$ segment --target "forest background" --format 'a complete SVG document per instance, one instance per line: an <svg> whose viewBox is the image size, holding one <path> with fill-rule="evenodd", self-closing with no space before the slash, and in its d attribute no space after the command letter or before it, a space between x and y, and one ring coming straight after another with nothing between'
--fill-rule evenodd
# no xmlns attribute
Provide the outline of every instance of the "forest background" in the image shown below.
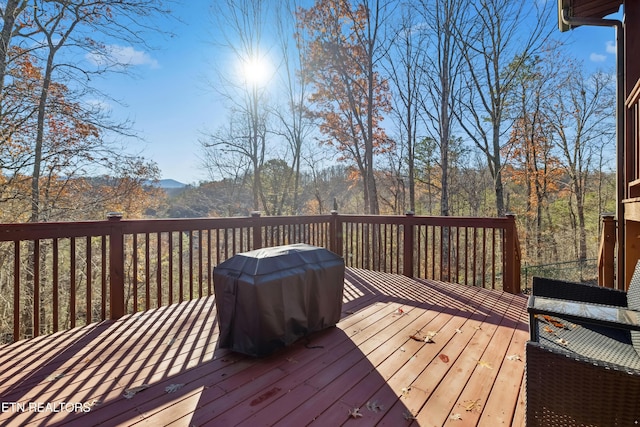
<svg viewBox="0 0 640 427"><path fill-rule="evenodd" d="M131 122L114 119L104 101L116 102L94 82L132 71L124 46L149 48L150 34L162 34L173 20L170 1L7 0L0 5L2 20L0 36L0 222L40 222L103 219L109 211L123 212L126 218L237 216L260 210L263 215L327 214L332 208L344 213L462 216L501 216L516 213L525 265L593 260L598 247L601 213L615 210L615 70L588 70L571 56L570 48L556 41L555 3L550 1L468 0L341 0L307 1L224 0L211 2L213 32L210 41L220 55L207 85L225 111L224 125L201 131L199 157L209 179L174 193L158 188L158 165L122 142L135 134Z"/></svg>

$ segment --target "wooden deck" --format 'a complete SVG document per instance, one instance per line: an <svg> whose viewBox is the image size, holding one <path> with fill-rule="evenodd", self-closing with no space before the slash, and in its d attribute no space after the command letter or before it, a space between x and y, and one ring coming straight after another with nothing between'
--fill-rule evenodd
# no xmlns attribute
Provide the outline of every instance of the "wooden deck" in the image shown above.
<svg viewBox="0 0 640 427"><path fill-rule="evenodd" d="M343 317L338 326L318 333L266 358L256 359L218 348L214 297L187 302L30 340L0 347L0 425L88 425L259 426L418 425L422 426L523 425L524 405L521 390L524 368L524 345L528 337L525 296L362 270L346 270ZM431 343L415 341L411 336L434 335Z"/></svg>

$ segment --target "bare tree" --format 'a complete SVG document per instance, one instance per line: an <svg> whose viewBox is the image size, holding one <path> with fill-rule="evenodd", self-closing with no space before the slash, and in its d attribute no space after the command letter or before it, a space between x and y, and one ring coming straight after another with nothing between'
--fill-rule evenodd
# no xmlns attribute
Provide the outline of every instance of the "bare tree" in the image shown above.
<svg viewBox="0 0 640 427"><path fill-rule="evenodd" d="M0 17L2 20L2 27L0 31L0 94L3 93L5 81L7 66L11 61L10 50L13 38L16 34L19 28L16 21L25 9L27 6L27 2L23 0L8 0L5 5L0 6Z"/></svg>
<svg viewBox="0 0 640 427"><path fill-rule="evenodd" d="M266 206L262 189L261 169L265 162L268 114L267 99L268 91L264 79L268 80L271 76L265 76L267 59L270 48L264 43L265 27L269 18L269 8L272 3L262 0L226 0L213 3L213 15L221 36L213 42L220 50L221 57L227 56L230 61L219 61L217 71L217 83L211 86L231 108L230 127L235 135L225 132L207 136L202 142L203 149L215 152L222 151L236 154L238 159L246 159L250 166L250 173L254 210L259 210L261 206ZM222 139L221 135L229 136L231 139Z"/></svg>
<svg viewBox="0 0 640 427"><path fill-rule="evenodd" d="M457 38L460 42L466 65L466 91L460 98L461 108L454 111L459 122L469 137L484 154L494 183L496 210L498 216L505 215L505 200L502 174L503 164L501 149L505 141L505 134L511 126L505 113L508 105L508 98L514 86L522 64L544 44L553 29L547 23L551 13L551 2L526 2L506 0L485 0L471 3L467 8L472 20L470 27L463 27L464 31L458 32Z"/></svg>
<svg viewBox="0 0 640 427"><path fill-rule="evenodd" d="M427 37L413 5L409 4L402 4L398 11L400 15L397 28L393 30L388 40L390 46L387 50L387 60L384 64L392 86L392 101L393 105L392 116L397 123L398 133L397 143L402 146L397 150L405 153L406 157L405 161L407 170L408 208L411 212L416 212L416 150L420 136L419 132L421 120L420 112L423 105L423 94L427 79L423 65L427 60Z"/></svg>
<svg viewBox="0 0 640 427"><path fill-rule="evenodd" d="M506 171L512 181L525 189L523 196L525 208L523 219L525 226L524 242L528 259L544 262L543 255L547 247L556 252L556 245L553 227L548 210L551 196L557 194L562 173L554 148L553 130L548 118L548 100L558 90L562 91L562 84L557 80L560 67L564 68L566 64L557 64L557 45L554 49L546 50L543 55L531 57L522 64L509 104L509 114L514 120L510 138L504 150L505 154ZM550 220L545 224L546 219Z"/></svg>
<svg viewBox="0 0 640 427"><path fill-rule="evenodd" d="M576 257L580 260L587 260L587 227L585 219L585 211L586 195L589 189L588 182L592 179L595 166L599 161L603 146L607 145L613 148L614 128L611 123L614 117L614 87L612 74L599 72L587 77L578 65L573 64L560 86L561 90L556 91L550 102L549 108L551 124L554 128L563 166L570 180L569 185L575 205L574 219L571 224L576 234Z"/></svg>
<svg viewBox="0 0 640 427"><path fill-rule="evenodd" d="M450 176L450 143L453 138L454 112L457 107L456 102L459 97L459 87L462 74L463 54L461 50L461 44L456 42L459 34L464 34L468 26L466 0L422 0L420 10L424 19L430 42L429 54L425 55L424 73L428 78L428 85L426 83L423 109L425 117L429 123L428 130L431 136L438 145L440 154L439 163L442 170L440 188L441 193L440 202L440 214L447 217L450 213Z"/></svg>
<svg viewBox="0 0 640 427"><path fill-rule="evenodd" d="M281 5L276 23L279 50L282 59L279 69L281 79L278 92L281 96L276 108L272 108L276 123L274 132L286 141L291 160L290 176L285 180L293 185L284 185L280 190L281 211L289 195L292 197L291 207L294 214L300 212L300 181L302 154L304 146L314 129L314 120L308 113L309 85L309 61L301 47L304 43L302 33L296 31L299 25L297 11L300 7L298 0L288 0Z"/></svg>

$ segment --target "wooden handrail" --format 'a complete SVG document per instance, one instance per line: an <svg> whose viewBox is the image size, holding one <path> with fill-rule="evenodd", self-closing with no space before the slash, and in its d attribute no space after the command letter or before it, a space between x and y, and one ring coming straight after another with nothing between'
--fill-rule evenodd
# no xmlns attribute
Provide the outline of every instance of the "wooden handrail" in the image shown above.
<svg viewBox="0 0 640 427"><path fill-rule="evenodd" d="M280 217L263 217L256 213L249 217L139 220L126 220L117 214L110 214L106 221L23 224L0 224L0 279L3 289L13 289L13 295L0 302L5 305L0 312L14 313L10 319L0 319L0 331L7 341L48 333L100 320L120 318L125 314L213 294L212 267L237 253L268 246L296 243L306 243L327 248L344 257L346 266L499 289L515 293L520 293L519 252L515 218L429 217L409 214L402 216L343 215L333 212L329 215Z"/></svg>

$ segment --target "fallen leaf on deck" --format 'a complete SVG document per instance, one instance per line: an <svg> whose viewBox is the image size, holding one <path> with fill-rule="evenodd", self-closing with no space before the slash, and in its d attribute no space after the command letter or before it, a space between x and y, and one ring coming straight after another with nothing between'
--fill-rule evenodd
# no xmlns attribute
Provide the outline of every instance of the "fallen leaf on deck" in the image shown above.
<svg viewBox="0 0 640 427"><path fill-rule="evenodd" d="M474 326L474 329L478 330L482 330L481 326Z"/></svg>
<svg viewBox="0 0 640 427"><path fill-rule="evenodd" d="M169 386L165 387L166 394L167 393L172 393L178 390L184 386L184 384L170 384Z"/></svg>
<svg viewBox="0 0 640 427"><path fill-rule="evenodd" d="M139 386L138 386L128 389L125 390L123 396L128 399L132 398L138 393L145 390L150 387L148 384L143 384Z"/></svg>
<svg viewBox="0 0 640 427"><path fill-rule="evenodd" d="M458 413L454 413L456 414L451 414L449 418L452 420L462 420L462 415Z"/></svg>
<svg viewBox="0 0 640 427"><path fill-rule="evenodd" d="M263 393L256 398L254 399L250 402L250 406L255 406L260 404L278 394L281 390L279 387L275 387Z"/></svg>
<svg viewBox="0 0 640 427"><path fill-rule="evenodd" d="M555 334L555 331L551 328L548 326L544 326L543 330L548 333L553 334Z"/></svg>
<svg viewBox="0 0 640 427"><path fill-rule="evenodd" d="M52 375L46 378L46 381L54 381L59 379L65 376L65 373L61 373L53 375Z"/></svg>
<svg viewBox="0 0 640 427"><path fill-rule="evenodd" d="M462 332L462 330L458 328L454 330L456 331L455 332L459 334L463 333Z"/></svg>
<svg viewBox="0 0 640 427"><path fill-rule="evenodd" d="M403 414L405 420L415 420L417 419L413 413L408 410L405 410Z"/></svg>
<svg viewBox="0 0 640 427"><path fill-rule="evenodd" d="M400 349L398 349L402 352L403 352L407 351L403 348L405 347L400 347Z"/></svg>
<svg viewBox="0 0 640 427"><path fill-rule="evenodd" d="M480 399L475 399L477 400L470 400L463 402L462 406L463 406L466 411L469 412L480 409L481 405L480 404Z"/></svg>
<svg viewBox="0 0 640 427"><path fill-rule="evenodd" d="M349 417L354 418L359 418L363 417L363 415L360 411L360 408L356 408L358 407L354 408L349 410Z"/></svg>
<svg viewBox="0 0 640 427"><path fill-rule="evenodd" d="M479 366L484 367L489 369L493 369L490 363L482 360L479 360L477 363Z"/></svg>
<svg viewBox="0 0 640 427"><path fill-rule="evenodd" d="M399 308L397 309L391 314L396 315L402 315L406 314L402 308Z"/></svg>
<svg viewBox="0 0 640 427"><path fill-rule="evenodd" d="M408 395L411 389L411 387L403 387L401 391L404 396Z"/></svg>
<svg viewBox="0 0 640 427"><path fill-rule="evenodd" d="M564 339L561 338L556 340L557 343L563 346L567 346L569 342Z"/></svg>
<svg viewBox="0 0 640 427"><path fill-rule="evenodd" d="M410 336L411 339L422 342L429 343L434 343L433 337L434 338L437 334L437 332L433 331L429 331L425 334L422 334L420 330L418 330L415 334L411 335Z"/></svg>
<svg viewBox="0 0 640 427"><path fill-rule="evenodd" d="M507 360L517 361L521 361L522 360L520 356L517 354L514 354L507 356Z"/></svg>
<svg viewBox="0 0 640 427"><path fill-rule="evenodd" d="M444 354L440 354L439 356L440 360L441 360L445 363L448 363L449 362L449 358L448 356Z"/></svg>
<svg viewBox="0 0 640 427"><path fill-rule="evenodd" d="M384 407L378 404L377 401L370 402L369 400L366 405L367 409L373 412L383 411L384 409Z"/></svg>

